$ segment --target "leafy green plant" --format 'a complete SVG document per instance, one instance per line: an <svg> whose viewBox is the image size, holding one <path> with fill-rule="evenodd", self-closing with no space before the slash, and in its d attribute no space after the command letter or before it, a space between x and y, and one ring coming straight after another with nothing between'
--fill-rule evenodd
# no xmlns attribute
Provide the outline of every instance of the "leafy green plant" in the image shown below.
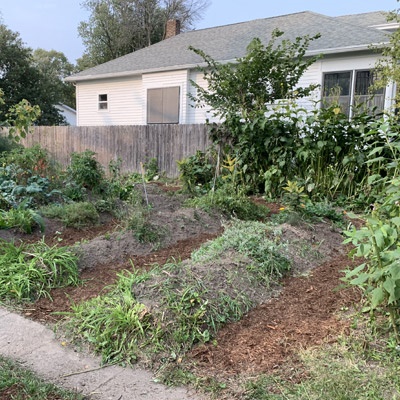
<svg viewBox="0 0 400 400"><path fill-rule="evenodd" d="M99 220L99 215L94 204L89 202L79 202L75 203L72 203L60 205L57 204L48 206L41 208L40 213L49 218L55 218L61 220L65 226L70 227L76 228L78 229L98 224Z"/></svg>
<svg viewBox="0 0 400 400"><path fill-rule="evenodd" d="M45 227L44 222L41 216L36 212L34 210L25 208L24 202L17 208L12 208L7 211L0 210L0 229L5 229L16 228L24 233L32 233L35 226L38 226L43 233Z"/></svg>
<svg viewBox="0 0 400 400"><path fill-rule="evenodd" d="M177 162L180 173L180 179L183 185L184 190L192 194L203 194L211 188L212 182L214 176L216 163L213 160L213 154L212 150L208 150L207 152L197 151L196 154L186 158Z"/></svg>
<svg viewBox="0 0 400 400"><path fill-rule="evenodd" d="M399 208L393 204L391 208L393 213L386 218L381 216L376 210L366 221L366 226L359 229L354 228L350 231L344 233L349 237L344 243L352 243L356 248L350 253L355 256L365 258L366 261L354 269L346 271L345 279L350 285L359 287L364 291L368 304L366 309L372 313L380 309L388 310L391 325L396 335L396 339L400 344L400 337L398 329L399 318L400 292L400 272L398 266L398 259L400 252L400 247L398 239L398 234L400 226L400 216L397 210ZM393 198L399 198L398 193L393 197L393 192L388 201L393 201ZM396 181L396 185L398 190L400 185L400 181Z"/></svg>
<svg viewBox="0 0 400 400"><path fill-rule="evenodd" d="M145 173L145 177L147 181L149 181L153 180L159 176L159 173L158 162L157 158L151 158L143 164L143 166Z"/></svg>
<svg viewBox="0 0 400 400"><path fill-rule="evenodd" d="M21 179L23 176L28 177L32 175L38 175L42 177L49 177L57 175L59 166L57 164L50 156L47 150L38 145L34 145L31 147L24 147L20 146L15 148L8 152L1 154L1 163L5 166L12 164L25 171L25 175L21 175ZM17 182L21 184L26 183L25 181L21 180Z"/></svg>
<svg viewBox="0 0 400 400"><path fill-rule="evenodd" d="M33 207L53 201L59 198L61 194L59 190L51 188L50 182L48 178L37 175L31 175L30 171L21 168L15 164L10 164L4 167L0 167L0 194L3 204L3 208L17 207L20 203L25 203L27 207Z"/></svg>
<svg viewBox="0 0 400 400"><path fill-rule="evenodd" d="M282 189L285 191L283 196L283 200L286 205L294 210L298 211L301 207L305 208L305 204L308 199L307 195L304 191L304 187L299 185L297 181L287 181L286 186Z"/></svg>
<svg viewBox="0 0 400 400"><path fill-rule="evenodd" d="M74 181L78 184L88 189L96 191L100 191L101 188L104 181L104 170L100 163L95 158L96 153L90 150L87 150L81 153L71 153L71 160L70 164L67 169L68 176Z"/></svg>
<svg viewBox="0 0 400 400"><path fill-rule="evenodd" d="M210 191L205 195L188 200L185 204L189 206L199 207L207 211L217 210L225 214L226 216L233 217L245 220L261 220L266 218L269 214L270 210L265 206L253 202L243 191L242 187L236 187L232 182L226 182L214 191Z"/></svg>
<svg viewBox="0 0 400 400"><path fill-rule="evenodd" d="M32 244L23 244L17 245L4 241L0 241L0 299L12 299L22 301L31 301L44 296L50 297L50 290L53 288L79 284L78 270L77 265L77 258L73 253L66 249L61 247L49 247L42 241Z"/></svg>

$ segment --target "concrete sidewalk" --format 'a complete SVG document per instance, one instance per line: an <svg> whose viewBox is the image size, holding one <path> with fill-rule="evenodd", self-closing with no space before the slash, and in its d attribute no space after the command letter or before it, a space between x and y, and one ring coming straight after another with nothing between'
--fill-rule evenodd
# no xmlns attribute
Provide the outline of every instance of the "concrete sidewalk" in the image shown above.
<svg viewBox="0 0 400 400"><path fill-rule="evenodd" d="M24 318L19 315L0 307L0 355L22 362L25 367L34 372L45 380L67 389L75 390L87 396L91 400L172 400L201 399L198 395L188 393L185 388L168 388L163 385L155 383L152 379L152 374L144 370L133 368L125 368L117 366L110 366L101 368L101 358L83 355L63 345L55 339L54 333L46 327L36 322Z"/></svg>

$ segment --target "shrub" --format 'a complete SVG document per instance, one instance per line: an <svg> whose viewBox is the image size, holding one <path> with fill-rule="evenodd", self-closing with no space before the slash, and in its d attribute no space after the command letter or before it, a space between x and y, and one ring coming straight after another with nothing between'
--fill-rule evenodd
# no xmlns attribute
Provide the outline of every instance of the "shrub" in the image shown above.
<svg viewBox="0 0 400 400"><path fill-rule="evenodd" d="M186 158L178 162L178 168L180 172L180 178L182 182L184 190L192 194L203 194L211 188L213 176L214 176L216 163L213 160L212 150L208 150L207 152L197 151L196 154Z"/></svg>
<svg viewBox="0 0 400 400"><path fill-rule="evenodd" d="M87 150L82 153L72 153L71 158L71 162L67 170L69 177L78 184L88 189L96 191L100 191L101 187L104 182L104 172L103 168L99 162L95 158L95 152Z"/></svg>

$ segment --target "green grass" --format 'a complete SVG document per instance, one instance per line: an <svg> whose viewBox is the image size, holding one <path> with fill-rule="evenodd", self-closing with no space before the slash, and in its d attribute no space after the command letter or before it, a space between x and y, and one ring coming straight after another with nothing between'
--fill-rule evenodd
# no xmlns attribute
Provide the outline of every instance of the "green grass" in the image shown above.
<svg viewBox="0 0 400 400"><path fill-rule="evenodd" d="M0 300L32 301L44 296L50 297L50 290L53 288L79 284L78 270L77 265L77 256L72 253L67 249L62 247L49 247L42 241L32 244L26 244L20 243L19 245L1 240L0 243Z"/></svg>
<svg viewBox="0 0 400 400"><path fill-rule="evenodd" d="M65 226L79 229L98 224L99 220L99 215L96 209L95 205L89 202L77 202L61 205L54 204L49 206L43 207L40 211L45 217L58 219L62 221Z"/></svg>
<svg viewBox="0 0 400 400"><path fill-rule="evenodd" d="M245 400L298 400L302 399L313 400L325 399L334 400L394 400L400 398L400 361L399 354L395 354L387 349L374 350L370 349L366 351L361 347L357 349L351 346L362 344L348 337L344 342L309 350L302 352L301 356L306 374L300 384L294 384L275 376L260 376L256 379L247 382Z"/></svg>
<svg viewBox="0 0 400 400"><path fill-rule="evenodd" d="M46 383L31 372L19 366L14 362L0 356L0 399L31 400L42 400L46 399L63 400L84 400L84 396L58 388L51 384Z"/></svg>

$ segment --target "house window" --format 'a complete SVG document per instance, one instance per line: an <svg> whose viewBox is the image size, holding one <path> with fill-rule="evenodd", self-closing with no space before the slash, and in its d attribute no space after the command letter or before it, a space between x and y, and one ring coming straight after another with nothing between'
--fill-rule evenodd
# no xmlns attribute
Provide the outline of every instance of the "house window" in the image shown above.
<svg viewBox="0 0 400 400"><path fill-rule="evenodd" d="M98 97L98 109L101 110L107 110L108 108L108 95L106 94L99 94Z"/></svg>
<svg viewBox="0 0 400 400"><path fill-rule="evenodd" d="M375 109L376 113L382 111L384 107L384 88L376 90L371 90L375 76L373 70L360 70L358 71L349 71L326 73L324 75L322 98L322 105L327 106L338 103L345 114L351 117L357 112L362 111Z"/></svg>
<svg viewBox="0 0 400 400"><path fill-rule="evenodd" d="M148 89L147 94L147 124L170 124L179 123L180 92L180 87L168 87L164 88Z"/></svg>

